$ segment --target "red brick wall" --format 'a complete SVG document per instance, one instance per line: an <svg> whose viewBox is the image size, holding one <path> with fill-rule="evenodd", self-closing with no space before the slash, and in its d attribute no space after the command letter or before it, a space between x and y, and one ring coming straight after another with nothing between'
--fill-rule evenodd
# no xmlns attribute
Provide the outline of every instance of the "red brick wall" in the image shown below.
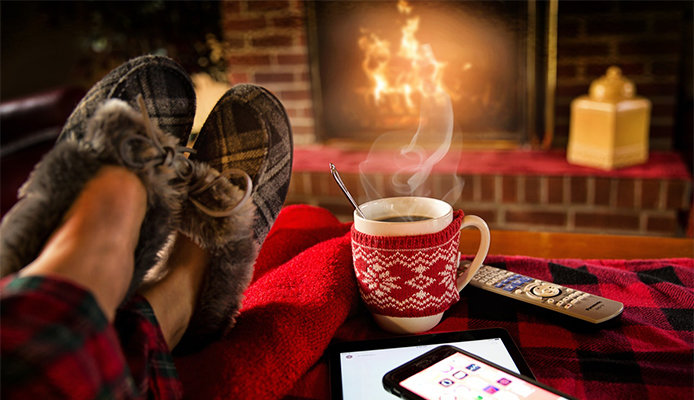
<svg viewBox="0 0 694 400"><path fill-rule="evenodd" d="M683 236L686 228L686 217L690 206L692 187L691 181L679 179L645 179L573 176L532 175L534 176L491 174L487 175L462 175L465 185L461 197L453 206L484 218L492 229L507 229L671 236ZM326 172L294 171L287 203L306 203L327 208L345 221L351 220L352 209L326 169ZM430 181L431 196L441 198L448 192L450 175L434 175ZM340 175L357 200L364 197L358 174L346 172ZM391 178L384 174L381 181L386 182ZM394 195L381 188L385 195Z"/></svg>
<svg viewBox="0 0 694 400"><path fill-rule="evenodd" d="M224 37L228 79L230 83L252 82L260 84L275 93L285 106L290 117L296 144L309 143L314 140L313 104L311 94L308 54L306 42L305 12L304 3L298 0L257 1L224 1L221 7L222 25Z"/></svg>

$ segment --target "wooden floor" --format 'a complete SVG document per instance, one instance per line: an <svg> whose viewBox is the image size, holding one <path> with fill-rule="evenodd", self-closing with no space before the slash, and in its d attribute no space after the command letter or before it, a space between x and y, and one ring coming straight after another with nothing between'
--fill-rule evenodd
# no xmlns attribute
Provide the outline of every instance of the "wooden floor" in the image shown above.
<svg viewBox="0 0 694 400"><path fill-rule="evenodd" d="M681 257L694 258L694 239L657 237L605 235L514 231L491 230L491 236L490 255L517 255L544 258L615 259L646 259L677 258ZM464 254L475 254L479 241L479 234L477 230L471 229L462 230L460 250Z"/></svg>

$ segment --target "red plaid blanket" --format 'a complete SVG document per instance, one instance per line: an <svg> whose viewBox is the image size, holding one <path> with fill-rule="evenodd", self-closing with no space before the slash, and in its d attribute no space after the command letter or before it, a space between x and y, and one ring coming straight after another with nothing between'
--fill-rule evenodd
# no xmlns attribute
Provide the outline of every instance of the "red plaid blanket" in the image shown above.
<svg viewBox="0 0 694 400"><path fill-rule="evenodd" d="M463 290L461 300L449 310L434 331L451 331L502 326L510 332L539 381L580 398L591 399L694 398L694 259L631 260L550 260L522 257L506 257L490 255L485 263L541 279L558 283L624 302L624 312L614 324L598 329L573 324L541 310L470 288ZM231 335L196 354L178 358L176 363L188 397L199 399L270 399L274 398L319 399L329 398L328 373L324 352L332 340L360 340L390 336L377 327L360 301L352 270L349 233L350 225L340 223L327 210L306 206L289 206L282 211L264 245L257 263L254 279L247 291L242 312Z"/></svg>

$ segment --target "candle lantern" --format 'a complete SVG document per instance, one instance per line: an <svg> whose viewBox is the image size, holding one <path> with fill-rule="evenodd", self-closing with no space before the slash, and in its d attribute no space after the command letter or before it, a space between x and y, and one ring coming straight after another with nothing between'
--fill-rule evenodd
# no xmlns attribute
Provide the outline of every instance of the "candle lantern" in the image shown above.
<svg viewBox="0 0 694 400"><path fill-rule="evenodd" d="M591 83L589 94L574 99L571 104L571 116L567 159L569 163L606 169L611 169L643 163L648 160L649 142L649 128L651 104L649 100L636 95L635 84L621 75L621 70L615 66L610 66L605 74Z"/></svg>

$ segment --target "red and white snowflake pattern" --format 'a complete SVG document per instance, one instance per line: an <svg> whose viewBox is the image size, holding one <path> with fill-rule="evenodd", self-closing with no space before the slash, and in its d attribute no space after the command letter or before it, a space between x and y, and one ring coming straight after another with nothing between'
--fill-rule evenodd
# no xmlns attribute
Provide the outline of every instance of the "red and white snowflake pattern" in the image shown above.
<svg viewBox="0 0 694 400"><path fill-rule="evenodd" d="M453 222L445 230L432 234L403 237L377 237L352 230L352 253L355 272L362 299L371 311L378 314L397 317L418 317L434 315L444 311L460 299L456 284L456 279L459 256L458 250L462 212L456 212Z"/></svg>

